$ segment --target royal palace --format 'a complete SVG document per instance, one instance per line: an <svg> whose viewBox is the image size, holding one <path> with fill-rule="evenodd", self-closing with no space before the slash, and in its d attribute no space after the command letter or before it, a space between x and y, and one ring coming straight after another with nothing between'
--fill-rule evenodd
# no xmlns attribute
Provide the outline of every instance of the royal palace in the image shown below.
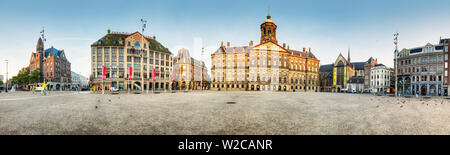
<svg viewBox="0 0 450 155"><path fill-rule="evenodd" d="M319 75L319 61L311 51L304 48L300 51L290 49L285 43L279 46L276 34L277 26L271 18L270 12L260 27L261 31L261 39L259 44L254 45L252 40L248 46L242 46L232 47L228 41L226 46L222 44L211 56L211 90L248 91L318 91Z"/></svg>

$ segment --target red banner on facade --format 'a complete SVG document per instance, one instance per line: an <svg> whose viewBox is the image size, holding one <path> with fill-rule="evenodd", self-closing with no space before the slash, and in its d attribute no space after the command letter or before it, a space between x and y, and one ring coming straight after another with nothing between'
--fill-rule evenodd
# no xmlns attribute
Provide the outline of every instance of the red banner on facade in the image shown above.
<svg viewBox="0 0 450 155"><path fill-rule="evenodd" d="M152 81L156 81L156 71L154 67L152 70Z"/></svg>
<svg viewBox="0 0 450 155"><path fill-rule="evenodd" d="M133 74L133 68L130 66L128 69L129 75L129 79L127 80L132 80L133 76L132 72Z"/></svg>
<svg viewBox="0 0 450 155"><path fill-rule="evenodd" d="M106 66L102 66L102 79L103 81L106 80L106 74L107 70Z"/></svg>
<svg viewBox="0 0 450 155"><path fill-rule="evenodd" d="M174 76L174 72L172 70L171 75L171 81L173 84Z"/></svg>

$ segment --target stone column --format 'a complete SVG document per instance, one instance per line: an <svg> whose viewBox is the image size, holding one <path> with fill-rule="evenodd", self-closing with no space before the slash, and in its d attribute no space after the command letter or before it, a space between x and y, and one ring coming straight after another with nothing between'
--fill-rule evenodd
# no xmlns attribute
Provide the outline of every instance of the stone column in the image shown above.
<svg viewBox="0 0 450 155"><path fill-rule="evenodd" d="M436 90L435 95L438 96L439 96L438 91L439 93L439 88L438 90L439 86L437 82L435 85L435 92Z"/></svg>
<svg viewBox="0 0 450 155"><path fill-rule="evenodd" d="M422 96L422 84L419 83L419 88L416 89L419 89L419 96Z"/></svg>
<svg viewBox="0 0 450 155"><path fill-rule="evenodd" d="M429 89L430 91L430 84L425 84L427 85L426 96L428 96L430 92Z"/></svg>

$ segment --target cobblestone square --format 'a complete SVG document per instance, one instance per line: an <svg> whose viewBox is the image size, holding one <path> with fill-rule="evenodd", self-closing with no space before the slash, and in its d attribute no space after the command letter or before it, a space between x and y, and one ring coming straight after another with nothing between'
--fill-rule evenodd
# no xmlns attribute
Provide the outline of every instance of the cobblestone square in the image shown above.
<svg viewBox="0 0 450 155"><path fill-rule="evenodd" d="M163 93L159 94L107 94L103 95L99 94L68 92L53 92L45 96L41 94L28 92L0 93L0 134L98 134L123 134L156 135L198 134L203 135L231 134L304 135L317 134L321 135L376 134L450 134L450 101L439 97L429 99L380 96L368 94L279 92L233 92L195 91L191 92Z"/></svg>

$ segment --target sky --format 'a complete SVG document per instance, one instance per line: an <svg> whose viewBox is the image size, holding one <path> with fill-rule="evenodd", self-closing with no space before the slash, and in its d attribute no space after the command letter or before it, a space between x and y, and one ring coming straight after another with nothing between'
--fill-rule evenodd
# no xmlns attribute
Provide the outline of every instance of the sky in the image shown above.
<svg viewBox="0 0 450 155"><path fill-rule="evenodd" d="M277 25L277 39L280 44L285 43L293 49L311 48L313 52L320 60L322 65L333 63L341 52L346 58L349 48L352 61L365 61L371 57L388 66L393 67L393 33L399 32L399 48L412 48L424 45L428 43L437 44L440 38L450 38L450 15L450 0L289 0L148 0L142 1L131 0L0 0L0 76L6 73L5 59L8 60L9 79L22 68L29 64L31 53L35 51L37 41L40 36L40 32L44 27L46 36L45 49L52 47L64 50L74 72L90 76L90 45L105 35L108 29L119 32L134 32L139 31L141 26L140 19L143 18L149 21L144 35L154 36L175 55L180 48L188 48L191 56L197 59L202 59L201 52L201 47L205 48L203 59L209 69L210 65L210 55L219 47L221 42L231 42L231 46L245 46L252 40L259 44L260 32L260 25L266 17L269 6L272 18Z"/></svg>

